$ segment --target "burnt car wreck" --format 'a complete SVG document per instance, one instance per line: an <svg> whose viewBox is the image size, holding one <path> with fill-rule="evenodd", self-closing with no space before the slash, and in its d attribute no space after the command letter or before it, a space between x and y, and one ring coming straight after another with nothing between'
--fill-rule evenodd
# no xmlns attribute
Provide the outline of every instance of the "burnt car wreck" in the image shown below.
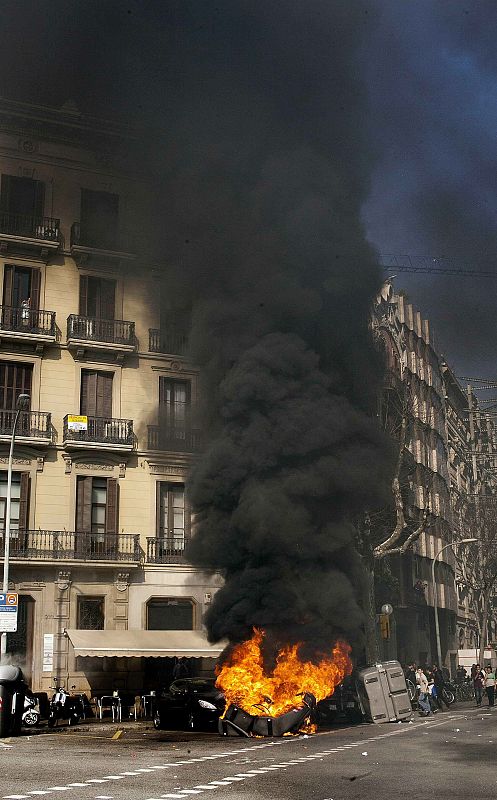
<svg viewBox="0 0 497 800"><path fill-rule="evenodd" d="M297 734L304 731L307 726L317 724L318 715L315 697L309 693L304 693L301 705L275 717L266 714L262 715L253 715L248 713L235 704L231 704L223 717L219 719L218 729L220 734L224 736L261 737L278 737L287 734Z"/></svg>

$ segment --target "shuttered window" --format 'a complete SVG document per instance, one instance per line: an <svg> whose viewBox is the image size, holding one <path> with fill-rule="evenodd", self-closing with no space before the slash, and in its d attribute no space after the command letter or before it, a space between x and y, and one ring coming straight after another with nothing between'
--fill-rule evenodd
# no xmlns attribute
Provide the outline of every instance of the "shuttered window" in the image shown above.
<svg viewBox="0 0 497 800"><path fill-rule="evenodd" d="M2 211L12 214L26 215L32 217L42 217L43 213L45 192L45 185L43 182L24 177L15 176L3 174L1 180L0 206Z"/></svg>
<svg viewBox="0 0 497 800"><path fill-rule="evenodd" d="M29 509L30 477L29 473L14 472L12 476L10 518L10 540L12 556L17 551L22 550L26 545L27 534L23 533L28 530L29 522ZM2 553L4 545L3 540L5 531L6 515L7 481L7 471L0 471L0 538Z"/></svg>
<svg viewBox="0 0 497 800"><path fill-rule="evenodd" d="M118 509L118 483L116 479L109 479L86 476L78 476L77 481L76 510L76 526L75 549L78 556L88 553L95 555L117 555Z"/></svg>
<svg viewBox="0 0 497 800"><path fill-rule="evenodd" d="M115 314L115 293L116 281L85 275L80 275L80 300L79 311L80 315L105 320L114 320Z"/></svg>
<svg viewBox="0 0 497 800"><path fill-rule="evenodd" d="M27 268L10 265L5 265L4 270L3 301L3 306L14 308L20 308L25 303L29 303L29 308L34 311L39 310L40 300L40 291L41 275L40 270L32 268Z"/></svg>
<svg viewBox="0 0 497 800"><path fill-rule="evenodd" d="M189 530L190 526L188 509L185 496L185 488L183 484L175 483L157 482L157 537L167 540L167 550L183 551L186 541L189 537Z"/></svg>
<svg viewBox="0 0 497 800"><path fill-rule="evenodd" d="M91 370L81 370L80 413L88 416L106 418L112 418L112 397L113 373Z"/></svg>
<svg viewBox="0 0 497 800"><path fill-rule="evenodd" d="M184 429L190 420L191 400L191 385L189 381L184 381L160 377L159 382L159 401L160 423L179 430Z"/></svg>
<svg viewBox="0 0 497 800"><path fill-rule="evenodd" d="M24 363L0 361L0 410L11 410L15 408L17 400L20 394L26 394L31 396L32 377L33 365Z"/></svg>
<svg viewBox="0 0 497 800"><path fill-rule="evenodd" d="M152 598L147 605L147 630L193 630L193 605L191 601L183 598Z"/></svg>
<svg viewBox="0 0 497 800"><path fill-rule="evenodd" d="M97 534L110 533L117 533L118 523L117 480L85 476L78 476L77 481L76 526L77 531L85 531Z"/></svg>

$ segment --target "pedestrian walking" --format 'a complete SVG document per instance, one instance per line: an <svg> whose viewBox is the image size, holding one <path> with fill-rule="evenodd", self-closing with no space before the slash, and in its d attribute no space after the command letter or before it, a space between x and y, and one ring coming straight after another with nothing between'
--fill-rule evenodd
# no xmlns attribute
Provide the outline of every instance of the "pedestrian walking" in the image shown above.
<svg viewBox="0 0 497 800"><path fill-rule="evenodd" d="M416 680L419 691L418 701L420 709L420 716L427 716L433 714L429 700L429 683L427 677L420 666L416 671Z"/></svg>
<svg viewBox="0 0 497 800"><path fill-rule="evenodd" d="M435 696L436 703L439 709L443 711L443 704L444 702L448 710L449 706L443 695L443 692L446 682L445 678L442 672L437 665L434 664L432 672L434 688L434 692L431 694Z"/></svg>
<svg viewBox="0 0 497 800"><path fill-rule="evenodd" d="M489 664L485 671L484 685L485 689L488 699L489 703L489 707L493 707L495 698L495 685L496 677L495 672Z"/></svg>
<svg viewBox="0 0 497 800"><path fill-rule="evenodd" d="M474 665L476 669L474 675L473 683L475 694L476 706L480 707L482 703L483 688L484 684L485 675L479 665Z"/></svg>

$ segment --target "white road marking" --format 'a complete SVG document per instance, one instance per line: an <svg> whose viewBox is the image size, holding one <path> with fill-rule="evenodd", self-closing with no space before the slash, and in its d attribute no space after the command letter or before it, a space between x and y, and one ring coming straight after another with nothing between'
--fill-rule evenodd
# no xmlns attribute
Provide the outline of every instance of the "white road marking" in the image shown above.
<svg viewBox="0 0 497 800"><path fill-rule="evenodd" d="M45 795L50 793L46 790L33 790L28 793L31 795Z"/></svg>
<svg viewBox="0 0 497 800"><path fill-rule="evenodd" d="M9 796L4 796L4 800L25 800L30 796L26 795L7 795Z"/></svg>

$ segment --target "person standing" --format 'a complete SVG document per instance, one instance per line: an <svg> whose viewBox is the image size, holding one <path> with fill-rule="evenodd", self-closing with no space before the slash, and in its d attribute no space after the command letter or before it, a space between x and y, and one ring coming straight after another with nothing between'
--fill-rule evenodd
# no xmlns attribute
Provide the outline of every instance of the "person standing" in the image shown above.
<svg viewBox="0 0 497 800"><path fill-rule="evenodd" d="M436 703L439 709L443 712L443 701L449 709L449 705L443 696L443 691L446 682L442 671L435 664L432 671L434 687L435 691L431 694L435 696Z"/></svg>
<svg viewBox="0 0 497 800"><path fill-rule="evenodd" d="M421 667L416 670L416 680L419 691L418 701L420 709L420 713L423 717L432 714L429 698L429 682Z"/></svg>
<svg viewBox="0 0 497 800"><path fill-rule="evenodd" d="M478 663L475 670L473 682L475 694L476 706L480 707L482 703L483 688L485 676Z"/></svg>
<svg viewBox="0 0 497 800"><path fill-rule="evenodd" d="M484 684L485 689L488 699L489 703L489 707L493 707L495 698L495 683L496 679L495 672L489 664L486 669L485 673Z"/></svg>

